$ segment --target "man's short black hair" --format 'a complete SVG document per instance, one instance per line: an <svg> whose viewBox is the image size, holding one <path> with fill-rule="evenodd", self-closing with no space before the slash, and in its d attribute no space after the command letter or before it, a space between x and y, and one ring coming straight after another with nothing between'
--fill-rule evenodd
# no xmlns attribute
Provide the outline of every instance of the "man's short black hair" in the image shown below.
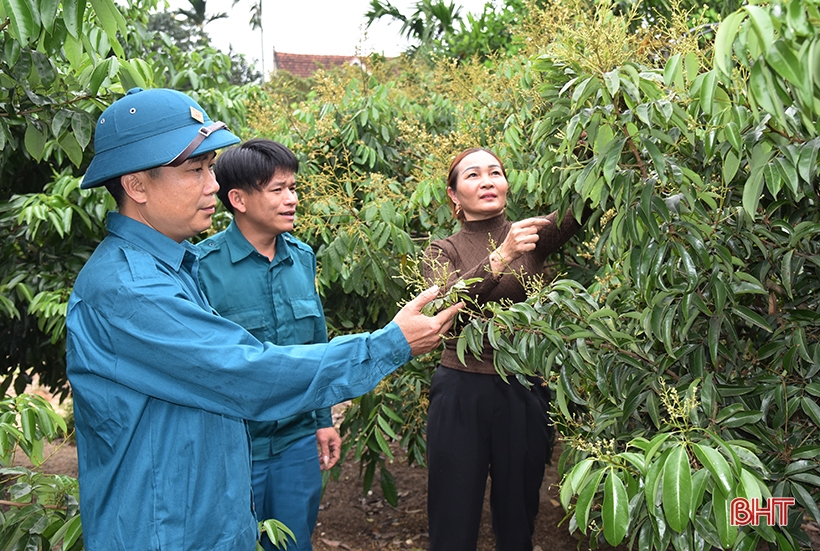
<svg viewBox="0 0 820 551"><path fill-rule="evenodd" d="M220 188L217 194L220 200L230 212L235 212L228 196L229 191L233 189L240 189L250 192L261 190L277 172L297 174L299 167L299 162L291 150L282 144L269 139L255 138L223 151L217 158L214 169L215 176Z"/></svg>

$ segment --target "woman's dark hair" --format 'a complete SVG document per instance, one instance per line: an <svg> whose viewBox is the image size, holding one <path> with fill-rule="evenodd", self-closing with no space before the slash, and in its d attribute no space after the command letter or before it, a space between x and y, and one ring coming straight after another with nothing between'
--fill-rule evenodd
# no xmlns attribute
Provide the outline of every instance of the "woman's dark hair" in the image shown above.
<svg viewBox="0 0 820 551"><path fill-rule="evenodd" d="M470 154L483 151L491 155L497 160L505 179L507 176L503 163L497 155L491 150L484 148L475 147L469 148L459 153L452 161L448 172L447 181L447 187L455 191L457 187L458 174L456 169L463 159ZM453 217L463 223L465 216L463 212L452 200L449 195L447 195Z"/></svg>
<svg viewBox="0 0 820 551"><path fill-rule="evenodd" d="M233 214L234 209L228 196L229 191L233 189L240 189L250 192L261 190L277 172L291 173L296 174L299 168L299 163L292 151L282 144L268 139L255 138L226 150L217 157L214 169L215 177L220 187L217 195L226 208Z"/></svg>

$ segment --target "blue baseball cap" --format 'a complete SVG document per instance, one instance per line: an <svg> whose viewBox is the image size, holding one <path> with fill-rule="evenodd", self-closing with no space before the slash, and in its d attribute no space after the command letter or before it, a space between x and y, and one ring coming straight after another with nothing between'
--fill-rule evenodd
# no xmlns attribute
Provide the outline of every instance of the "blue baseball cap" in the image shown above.
<svg viewBox="0 0 820 551"><path fill-rule="evenodd" d="M99 186L114 177L162 166L178 166L190 158L241 142L239 138L228 130L224 122L211 120L202 107L184 93L168 89L149 89L133 88L104 111L98 120L95 131L95 155L86 172L81 185L83 189Z"/></svg>

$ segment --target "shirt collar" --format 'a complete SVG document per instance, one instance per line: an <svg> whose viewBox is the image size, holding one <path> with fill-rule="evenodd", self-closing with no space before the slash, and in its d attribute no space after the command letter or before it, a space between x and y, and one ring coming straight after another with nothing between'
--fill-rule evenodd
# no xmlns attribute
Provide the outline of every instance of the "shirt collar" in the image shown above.
<svg viewBox="0 0 820 551"><path fill-rule="evenodd" d="M229 251L231 262L236 263L257 252L254 246L247 240L238 227L233 219L225 232L225 242ZM289 234L280 234L276 239L276 252L272 264L277 264L286 260L291 261L291 255L289 241L285 236Z"/></svg>
<svg viewBox="0 0 820 551"><path fill-rule="evenodd" d="M194 260L198 257L196 247L187 241L179 243L143 223L117 212L109 212L106 221L106 227L108 232L124 240L145 251L177 271L179 270L187 253L193 255Z"/></svg>

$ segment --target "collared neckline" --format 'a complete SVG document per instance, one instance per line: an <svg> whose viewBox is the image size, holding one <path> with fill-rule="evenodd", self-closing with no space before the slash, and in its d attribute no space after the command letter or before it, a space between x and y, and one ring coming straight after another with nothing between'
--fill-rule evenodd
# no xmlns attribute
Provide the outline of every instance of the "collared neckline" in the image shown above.
<svg viewBox="0 0 820 551"><path fill-rule="evenodd" d="M113 211L108 213L106 227L108 232L124 240L145 251L171 267L178 272L185 258L186 253L190 253L196 259L198 255L196 247L186 240L180 243L145 224L122 214Z"/></svg>
<svg viewBox="0 0 820 551"><path fill-rule="evenodd" d="M494 217L488 219L473 221L462 221L462 230L469 233L486 233L503 226L507 221L506 213L502 212Z"/></svg>
<svg viewBox="0 0 820 551"><path fill-rule="evenodd" d="M247 239L235 223L233 219L225 232L225 240L230 256L231 262L236 263L255 253L261 255L256 249ZM288 240L284 236L288 234L283 233L277 236L276 241L276 252L271 264L276 264L291 259L291 253L289 247Z"/></svg>

